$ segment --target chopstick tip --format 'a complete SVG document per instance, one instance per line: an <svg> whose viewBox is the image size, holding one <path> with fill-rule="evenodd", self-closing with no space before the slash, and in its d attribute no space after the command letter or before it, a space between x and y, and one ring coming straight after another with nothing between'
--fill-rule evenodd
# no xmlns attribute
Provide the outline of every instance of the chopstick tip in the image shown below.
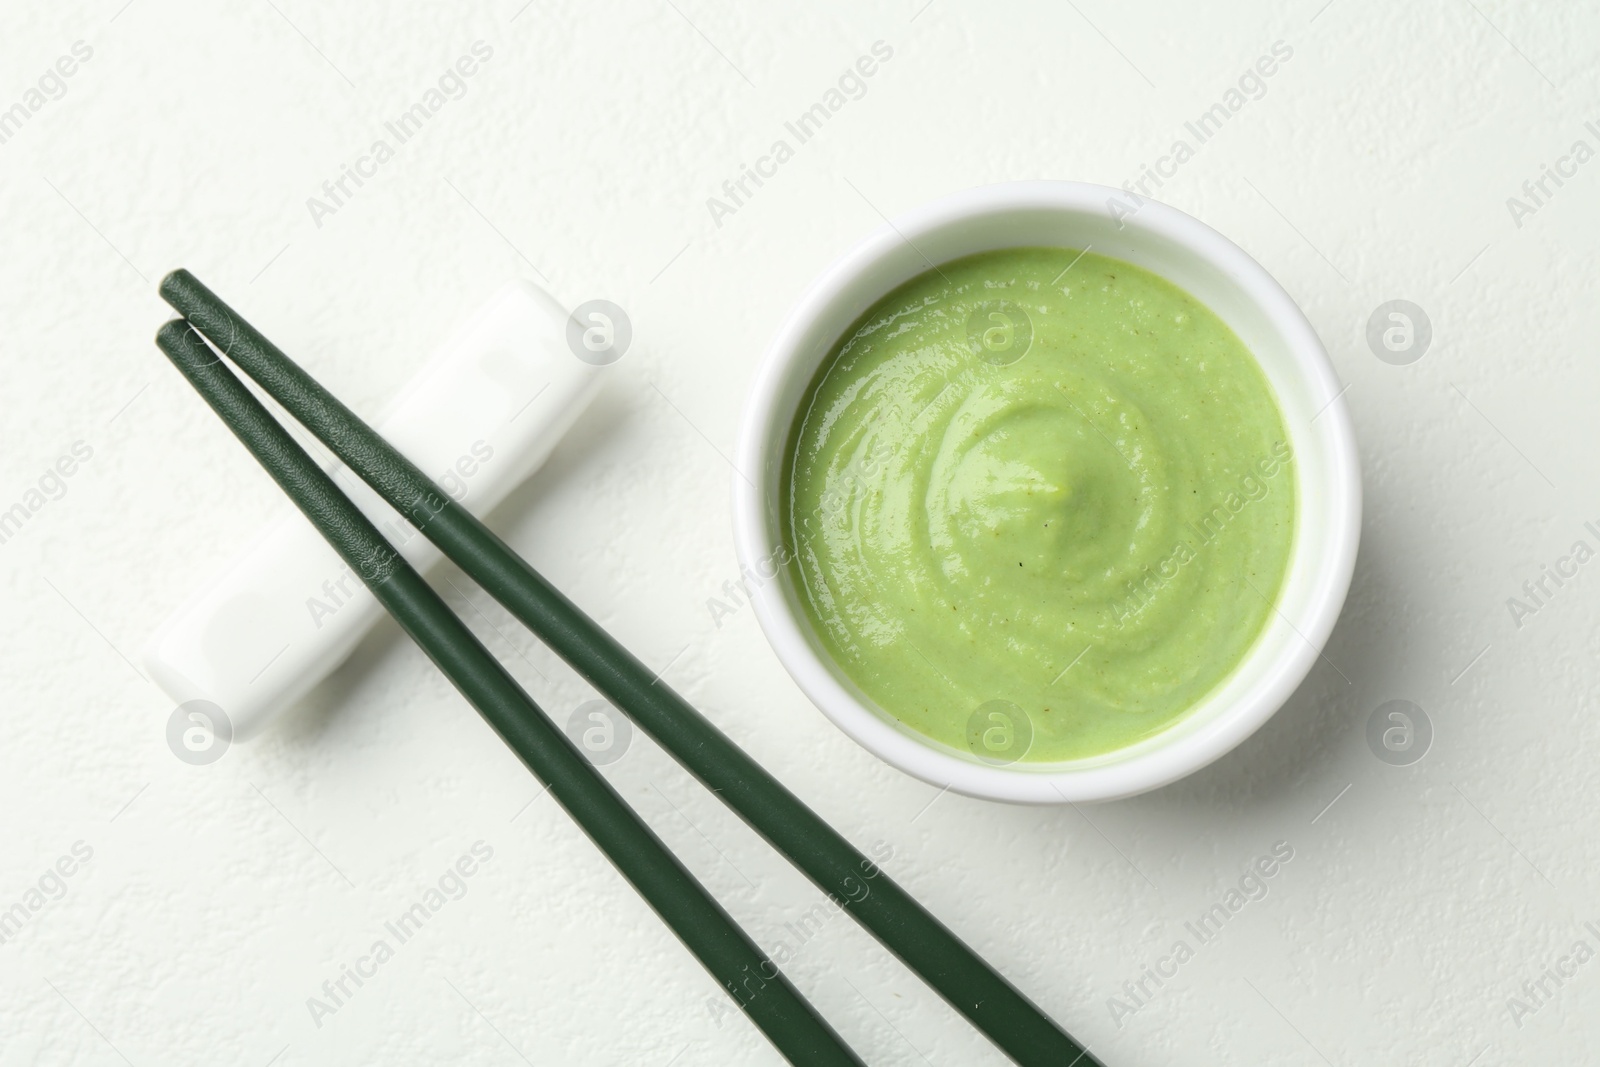
<svg viewBox="0 0 1600 1067"><path fill-rule="evenodd" d="M161 280L158 286L158 292L164 299L168 299L185 289L195 284L197 280L187 269L180 267L169 272Z"/></svg>
<svg viewBox="0 0 1600 1067"><path fill-rule="evenodd" d="M204 340L188 319L178 318L165 323L157 332L155 340L159 349L181 368L202 367L218 361Z"/></svg>
<svg viewBox="0 0 1600 1067"><path fill-rule="evenodd" d="M190 324L184 318L176 318L166 323L158 330L155 338L157 344L165 349L169 346L181 344L183 336L191 329Z"/></svg>

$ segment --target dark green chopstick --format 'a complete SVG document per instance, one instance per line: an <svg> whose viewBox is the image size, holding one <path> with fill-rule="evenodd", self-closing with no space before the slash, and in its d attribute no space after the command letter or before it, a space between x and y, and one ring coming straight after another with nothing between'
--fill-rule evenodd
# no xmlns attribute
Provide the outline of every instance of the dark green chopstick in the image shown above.
<svg viewBox="0 0 1600 1067"><path fill-rule="evenodd" d="M862 1066L860 1061L769 960L535 704L426 583L184 321L164 325L156 339L161 348L393 616L654 909L789 1061L798 1064Z"/></svg>
<svg viewBox="0 0 1600 1067"><path fill-rule="evenodd" d="M1098 1067L1098 1061L880 870L484 526L187 271L179 269L162 280L160 294L452 560L660 744L832 898L848 903L852 915L1001 1049L1025 1067Z"/></svg>

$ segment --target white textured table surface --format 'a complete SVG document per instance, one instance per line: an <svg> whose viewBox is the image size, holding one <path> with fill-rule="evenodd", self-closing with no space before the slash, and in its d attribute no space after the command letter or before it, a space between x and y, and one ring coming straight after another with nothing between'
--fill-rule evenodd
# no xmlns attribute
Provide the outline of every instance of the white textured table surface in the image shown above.
<svg viewBox="0 0 1600 1067"><path fill-rule="evenodd" d="M269 733L200 768L175 759L162 732L172 706L129 662L157 622L285 501L153 348L159 275L188 265L362 412L375 412L447 331L509 276L541 276L566 304L603 296L628 310L636 337L601 398L551 461L494 518L514 545L860 846L893 852L885 867L1112 1065L1589 1063L1600 1001L1600 831L1593 754L1600 563L1562 563L1578 540L1600 550L1594 337L1600 334L1600 12L1595 5L1458 0L1159 5L903 2L757 8L716 0L319 6L302 0L10 4L0 19L0 354L4 360L0 509L24 508L1 546L0 910L23 908L0 948L0 1064L757 1064L777 1058L553 803L391 625ZM888 769L847 741L790 684L746 609L715 623L706 603L734 576L726 462L752 366L783 310L822 265L894 212L960 187L1022 177L1136 181L1182 138L1193 149L1150 190L1242 243L1301 303L1332 351L1362 447L1367 512L1352 595L1322 662L1287 708L1228 759L1160 793L1094 808L1017 809L946 795ZM994 1064L1001 1056L799 877L647 740L606 772L769 951L786 943L795 980L873 1064ZM307 1006L478 841L493 858L330 1016ZM480 40L493 54L365 184L327 213L307 205ZM494 609L477 626L542 702L564 713L592 694ZM1396 698L1420 705L1435 733L1430 751L1407 767L1380 761L1366 739L1373 709ZM1367 345L1368 316L1390 299L1414 301L1433 324L1423 358L1394 366ZM881 40L893 53L804 145L784 129ZM1204 944L1185 926L1237 888L1246 866L1281 842L1294 856ZM706 201L784 137L795 151L736 211L715 218ZM1164 982L1125 992L1183 940L1192 951ZM1238 105L1203 144L1185 127L1217 103ZM1280 41L1273 75L1228 93ZM59 483L45 473L77 447L81 462Z"/></svg>

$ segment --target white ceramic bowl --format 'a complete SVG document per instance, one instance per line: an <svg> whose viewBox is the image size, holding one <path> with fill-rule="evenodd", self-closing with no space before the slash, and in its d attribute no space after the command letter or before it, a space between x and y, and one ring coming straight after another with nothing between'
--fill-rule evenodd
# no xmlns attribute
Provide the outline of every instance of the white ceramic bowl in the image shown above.
<svg viewBox="0 0 1600 1067"><path fill-rule="evenodd" d="M1131 216L1113 217L1112 198L1127 199L1116 189L1076 182L1021 182L969 189L917 209L873 233L824 272L807 290L779 328L758 371L739 435L736 464L754 483L735 476L734 514L737 549L744 567L767 576L779 554L783 526L779 512L785 448L800 404L822 362L857 318L892 289L936 264L973 253L1009 247L1050 245L1082 249L1131 262L1176 283L1218 314L1254 353L1276 393L1296 457L1297 525L1290 563L1274 616L1238 668L1202 702L1161 733L1122 750L1087 760L996 766L915 732L876 708L832 660L809 626L787 567L754 591L756 616L781 661L810 699L842 730L883 760L930 783L982 798L1035 803L1112 799L1157 788L1201 768L1234 748L1279 709L1314 666L1346 597L1357 549L1360 518L1359 466L1351 425L1327 353L1304 315L1266 270L1221 234L1175 208L1148 201Z"/></svg>

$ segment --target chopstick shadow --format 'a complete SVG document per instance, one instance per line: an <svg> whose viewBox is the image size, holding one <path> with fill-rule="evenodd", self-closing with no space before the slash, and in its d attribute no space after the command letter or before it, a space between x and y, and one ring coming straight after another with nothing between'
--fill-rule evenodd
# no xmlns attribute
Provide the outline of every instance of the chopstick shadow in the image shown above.
<svg viewBox="0 0 1600 1067"><path fill-rule="evenodd" d="M584 458L618 437L620 426L629 418L632 410L621 390L604 387L553 450L547 461L490 513L486 522L497 534L518 527L549 496L587 476ZM348 659L298 702L286 710L278 727L284 742L297 747L315 747L331 729L337 716L348 713L352 696L377 674L406 635L387 613L359 643ZM455 596L444 580L446 576L463 588L476 589L454 564L444 560L430 572L429 581L454 606ZM486 638L479 620L468 611L461 616L480 638ZM526 643L535 644L537 639L526 634Z"/></svg>

